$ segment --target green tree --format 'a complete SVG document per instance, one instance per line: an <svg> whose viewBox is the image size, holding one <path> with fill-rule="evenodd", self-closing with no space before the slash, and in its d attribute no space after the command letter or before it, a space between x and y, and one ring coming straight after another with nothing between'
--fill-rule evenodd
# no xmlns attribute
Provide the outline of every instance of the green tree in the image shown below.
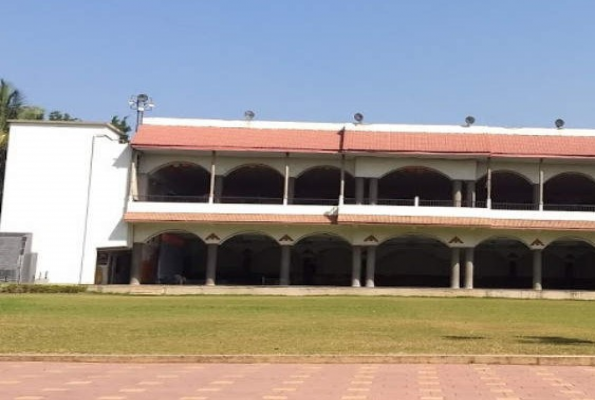
<svg viewBox="0 0 595 400"><path fill-rule="evenodd" d="M24 106L24 97L20 91L15 88L9 83L1 78L0 81L0 133L1 137L0 146L4 145L8 131L8 120L17 119L19 114Z"/></svg>
<svg viewBox="0 0 595 400"><path fill-rule="evenodd" d="M22 120L43 120L45 115L45 111L43 108L35 106L22 106L18 113L17 119Z"/></svg>
<svg viewBox="0 0 595 400"><path fill-rule="evenodd" d="M132 129L128 124L127 120L128 116L122 117L124 118L120 118L117 116L113 116L110 123L115 127L119 129L122 133L128 134Z"/></svg>
<svg viewBox="0 0 595 400"><path fill-rule="evenodd" d="M80 121L80 119L72 116L71 115L67 113L63 113L59 111L56 110L49 113L49 120L52 121Z"/></svg>
<svg viewBox="0 0 595 400"><path fill-rule="evenodd" d="M0 78L0 208L3 192L3 184L5 171L8 137L8 120L19 118L19 113L23 112L24 102L24 97L21 92L14 88L11 84Z"/></svg>

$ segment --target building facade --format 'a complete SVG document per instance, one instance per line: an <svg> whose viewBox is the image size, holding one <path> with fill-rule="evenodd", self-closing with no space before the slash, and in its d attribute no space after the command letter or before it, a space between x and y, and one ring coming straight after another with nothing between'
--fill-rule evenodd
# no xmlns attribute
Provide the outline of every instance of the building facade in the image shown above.
<svg viewBox="0 0 595 400"><path fill-rule="evenodd" d="M33 232L33 248L39 235L38 271L49 271L50 282L227 285L297 285L478 288L595 289L595 130L389 125L197 120L147 118L129 144L93 138L90 132L80 144L89 151L79 159L60 160L61 169L41 171L29 161L49 149L49 144L33 153L20 149L31 144L18 138L59 128L44 124L12 125L2 230ZM23 181L21 165L29 165L33 177L52 188L51 180L60 175L60 191L68 192L69 176L76 169L76 185L87 189L88 197L50 191L51 198L22 202L37 191L35 180ZM76 247L81 262L68 264L44 257L46 246L63 255ZM77 228L62 226L68 238L48 237L67 213L78 222ZM93 142L111 149L103 155L88 156ZM72 125L50 135L76 134L83 127ZM81 244L80 232L86 232L86 245ZM91 164L94 171L86 182Z"/></svg>

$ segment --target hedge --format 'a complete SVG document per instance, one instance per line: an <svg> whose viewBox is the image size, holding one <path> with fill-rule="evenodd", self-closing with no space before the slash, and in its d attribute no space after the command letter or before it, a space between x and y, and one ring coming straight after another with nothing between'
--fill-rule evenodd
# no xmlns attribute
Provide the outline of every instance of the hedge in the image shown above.
<svg viewBox="0 0 595 400"><path fill-rule="evenodd" d="M84 285L59 285L37 284L0 284L0 293L81 293L86 291L87 287Z"/></svg>

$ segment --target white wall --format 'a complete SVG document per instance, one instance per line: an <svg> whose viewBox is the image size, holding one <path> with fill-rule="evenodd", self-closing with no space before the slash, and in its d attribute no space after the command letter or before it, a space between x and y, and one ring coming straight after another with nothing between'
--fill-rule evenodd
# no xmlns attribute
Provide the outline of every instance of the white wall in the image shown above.
<svg viewBox="0 0 595 400"><path fill-rule="evenodd" d="M2 213L0 219L0 232L33 232L32 251L38 253L37 273L47 273L50 283L93 283L94 277L97 247L119 247L128 245L128 229L122 220L126 200L130 150L127 145L118 143L118 135L103 124L81 124L15 123L11 126Z"/></svg>

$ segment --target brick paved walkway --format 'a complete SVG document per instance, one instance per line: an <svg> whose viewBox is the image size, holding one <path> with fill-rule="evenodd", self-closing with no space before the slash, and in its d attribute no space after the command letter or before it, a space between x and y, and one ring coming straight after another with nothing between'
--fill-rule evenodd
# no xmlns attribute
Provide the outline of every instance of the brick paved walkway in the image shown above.
<svg viewBox="0 0 595 400"><path fill-rule="evenodd" d="M595 367L555 367L476 365L344 365L254 364L106 364L24 363L0 362L0 400L252 400L294 400L303 399L326 400L448 400L516 400L595 400Z"/></svg>

